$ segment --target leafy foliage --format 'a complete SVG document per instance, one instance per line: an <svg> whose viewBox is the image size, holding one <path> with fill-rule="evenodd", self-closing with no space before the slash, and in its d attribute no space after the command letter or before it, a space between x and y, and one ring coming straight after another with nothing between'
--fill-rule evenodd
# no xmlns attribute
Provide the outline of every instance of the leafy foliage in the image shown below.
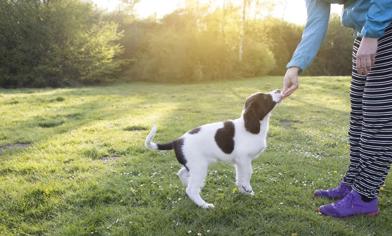
<svg viewBox="0 0 392 236"><path fill-rule="evenodd" d="M249 26L249 33L260 40L261 39L266 42L273 54L276 62L276 64L270 74L273 75L283 75L286 69L286 65L290 59L300 40L302 31L302 27L274 18L269 18L262 21L253 21Z"/></svg>
<svg viewBox="0 0 392 236"><path fill-rule="evenodd" d="M129 79L160 81L181 82L207 80L216 80L229 79L243 76L247 77L265 75L273 69L275 65L274 56L267 44L250 38L246 40L244 58L241 62L238 57L238 29L235 28L236 23L229 25L224 29L221 21L220 23L221 12L217 11L201 16L195 16L192 9L183 9L175 12L167 16L159 23L155 23L155 27L150 27L152 23L148 24L132 23L133 27L127 27L134 30L136 24L140 33L140 27L145 26L149 28L142 30L148 34L133 34L136 38L139 36L145 40L131 39L135 42L146 42L137 53L133 55L134 63L129 71ZM232 13L233 20L239 17L235 8ZM129 34L126 30L124 34Z"/></svg>
<svg viewBox="0 0 392 236"><path fill-rule="evenodd" d="M231 8L226 10L224 19L222 19L222 10L220 9L200 15L195 14L193 9L185 9L177 11L167 16L159 22L153 20L137 21L130 21L127 27L122 27L127 38L125 49L128 53L125 57L133 62L128 66L126 79L168 82L185 82L207 80L219 80L243 77L250 77L266 75L283 75L286 69L286 65L290 59L300 40L303 28L299 26L274 18L260 19L249 19L246 24L243 60L238 59L240 30L239 23L240 15L238 8ZM331 20L329 33L312 67L307 71L307 75L350 75L351 65L352 31L341 26L336 17ZM330 58L335 58L337 54L339 63Z"/></svg>
<svg viewBox="0 0 392 236"><path fill-rule="evenodd" d="M241 8L232 4L214 8L209 5L189 4L186 8L177 10L160 20L155 19L139 20L133 14L133 8L138 1L124 0L123 9L110 13L100 11L87 1L77 0L9 0L0 2L0 87L26 87L63 86L139 80L167 82L186 82L220 80L268 75L282 75L300 39L302 31L301 27L278 19L270 18L247 17L243 18ZM350 73L351 63L352 31L343 28L335 16L331 22L327 38L311 68L306 73L310 75L345 75ZM262 5L248 5L255 8L252 14L258 12Z"/></svg>
<svg viewBox="0 0 392 236"><path fill-rule="evenodd" d="M0 1L0 29L2 33L0 37L0 86L8 87L29 86L59 86L80 83L93 83L112 80L115 73L119 71L122 62L115 57L121 52L121 46L115 42L121 37L117 29L116 23L104 21L102 15L94 9L92 5L78 0L55 0L51 1L29 0L20 0L16 1Z"/></svg>

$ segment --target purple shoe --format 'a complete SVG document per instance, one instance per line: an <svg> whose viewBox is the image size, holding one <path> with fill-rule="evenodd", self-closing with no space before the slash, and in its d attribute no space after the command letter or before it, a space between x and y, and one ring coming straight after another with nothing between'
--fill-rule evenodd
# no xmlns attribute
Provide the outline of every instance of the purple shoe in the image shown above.
<svg viewBox="0 0 392 236"><path fill-rule="evenodd" d="M314 192L314 196L317 197L321 197L333 199L341 199L345 197L346 195L350 193L352 189L351 186L350 186L343 182L342 182L337 186L339 187L329 189L327 190L317 190Z"/></svg>
<svg viewBox="0 0 392 236"><path fill-rule="evenodd" d="M379 214L378 204L378 200L377 198L369 202L365 202L361 200L361 195L354 190L353 190L341 200L334 203L321 206L318 210L321 214L337 218L341 218L359 215L376 216Z"/></svg>

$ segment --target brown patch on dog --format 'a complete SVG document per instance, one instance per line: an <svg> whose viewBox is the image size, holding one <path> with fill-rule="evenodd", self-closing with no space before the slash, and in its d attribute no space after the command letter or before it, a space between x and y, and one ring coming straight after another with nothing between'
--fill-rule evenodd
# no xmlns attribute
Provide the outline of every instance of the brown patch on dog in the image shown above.
<svg viewBox="0 0 392 236"><path fill-rule="evenodd" d="M196 133L200 132L201 128L199 127L194 129L190 131L189 130L189 134L198 134Z"/></svg>
<svg viewBox="0 0 392 236"><path fill-rule="evenodd" d="M258 93L248 98L245 104L245 109L244 116L245 126L246 130L253 134L258 134L260 131L260 121L264 119L264 118L268 113L272 111L272 110L276 104L277 103L273 101L272 96L272 95L268 94Z"/></svg>
<svg viewBox="0 0 392 236"><path fill-rule="evenodd" d="M171 142L163 144L159 144L158 142L157 146L158 150L170 150L174 149L175 153L175 155L179 163L182 164L189 172L189 169L186 164L187 162L187 161L183 152L184 139L180 138Z"/></svg>
<svg viewBox="0 0 392 236"><path fill-rule="evenodd" d="M215 135L215 140L220 149L225 153L228 154L232 153L234 149L234 138L235 130L234 123L230 121L226 121L223 128L218 129Z"/></svg>
<svg viewBox="0 0 392 236"><path fill-rule="evenodd" d="M182 164L189 172L189 169L186 164L187 162L187 161L184 155L183 151L184 139L179 139L173 142L173 146L175 153L177 159L180 164Z"/></svg>

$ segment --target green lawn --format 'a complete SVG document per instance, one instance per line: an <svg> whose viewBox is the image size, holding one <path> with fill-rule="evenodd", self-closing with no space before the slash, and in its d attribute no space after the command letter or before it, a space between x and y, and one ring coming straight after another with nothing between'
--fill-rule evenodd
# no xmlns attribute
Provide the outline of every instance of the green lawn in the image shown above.
<svg viewBox="0 0 392 236"><path fill-rule="evenodd" d="M233 167L227 164L218 164L210 167L207 183L202 194L206 201L213 203L216 208L212 210L199 209L188 199L176 173L180 167L172 152L164 153L152 152L144 148L144 139L153 123L159 125L156 140L168 141L201 124L239 117L245 98L251 93L281 88L281 77L268 77L249 80L209 83L190 85L168 85L137 83L116 86L67 89L46 89L0 90L0 235L234 235L392 235L392 186L390 177L380 196L381 216L374 218L359 217L351 219L338 220L318 215L314 210L328 200L313 199L312 192L317 188L335 186L346 170L348 162L347 127L349 115L349 77L323 77L303 78L300 90L276 109L271 119L268 150L254 162L252 185L256 195L251 197L241 195L235 189Z"/></svg>

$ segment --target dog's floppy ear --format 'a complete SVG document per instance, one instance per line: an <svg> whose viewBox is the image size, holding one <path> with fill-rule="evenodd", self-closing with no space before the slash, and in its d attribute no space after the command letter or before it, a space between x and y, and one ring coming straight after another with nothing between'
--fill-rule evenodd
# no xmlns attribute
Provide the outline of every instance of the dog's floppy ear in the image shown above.
<svg viewBox="0 0 392 236"><path fill-rule="evenodd" d="M248 105L245 107L245 111L243 116L244 118L245 126L246 130L253 134L258 134L260 131L260 120L258 119L258 115L257 106L256 102L252 101L250 101Z"/></svg>
<svg viewBox="0 0 392 236"><path fill-rule="evenodd" d="M247 101L246 100L245 107L244 118L246 131L247 130L253 134L258 134L260 131L260 121L263 120L266 115L272 110L276 103L272 100L272 96L268 94L260 94L262 93L251 96Z"/></svg>

